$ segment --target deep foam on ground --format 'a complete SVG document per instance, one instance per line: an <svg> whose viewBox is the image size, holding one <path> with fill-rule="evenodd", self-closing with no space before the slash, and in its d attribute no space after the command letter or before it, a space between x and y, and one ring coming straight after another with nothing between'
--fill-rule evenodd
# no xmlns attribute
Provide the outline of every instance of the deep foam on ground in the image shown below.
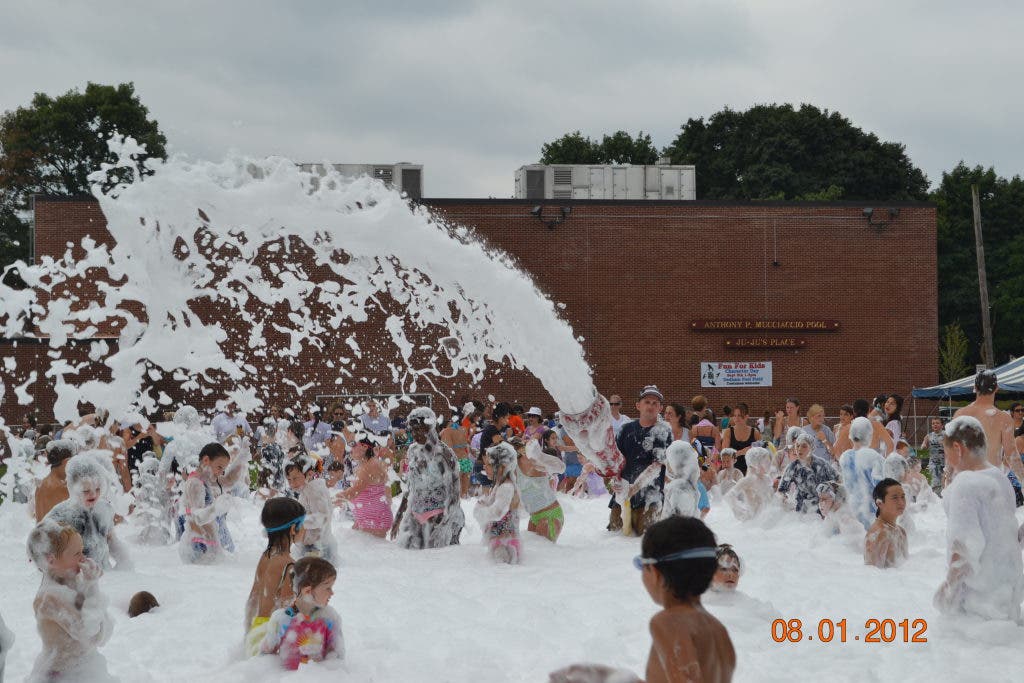
<svg viewBox="0 0 1024 683"><path fill-rule="evenodd" d="M228 520L239 549L235 557L215 566L182 566L174 547L136 546L130 527L117 529L130 543L137 569L128 573L110 572L100 580L115 613L114 637L101 651L121 681L179 681L328 680L417 682L544 681L549 671L575 661L594 661L630 668L642 676L650 643L646 624L658 607L652 604L630 559L639 552L639 540L605 532L607 499L579 500L561 496L567 527L555 546L524 531L524 565L496 567L488 560L467 501L467 526L460 546L441 550L409 551L350 530L347 521L336 526L341 557L332 605L341 613L348 654L347 671L335 672L310 664L294 675L279 670L273 657L239 660L243 610L257 559L266 543L258 528L259 505L239 499ZM860 554L837 539L819 539L817 523L790 513L742 526L723 505L714 504L707 521L721 542L733 543L744 563L740 591L770 602L783 619L801 619L813 641L775 643L771 636L771 613L740 605L707 607L727 625L737 651L736 681L942 681L963 679L991 681L1012 680L1024 630L1009 623L940 618L930 601L945 572L945 515L939 505L917 515L908 564L899 569L884 571L864 566ZM24 505L0 506L0 538L7 559L0 564L0 612L18 639L7 661L8 681L23 680L40 648L31 603L39 582L38 571L24 560L24 541L32 525ZM864 643L866 619L926 619L928 643ZM817 624L821 618L847 619L848 643L818 643ZM141 589L153 593L162 606L155 612L130 620L125 613L130 596Z"/></svg>

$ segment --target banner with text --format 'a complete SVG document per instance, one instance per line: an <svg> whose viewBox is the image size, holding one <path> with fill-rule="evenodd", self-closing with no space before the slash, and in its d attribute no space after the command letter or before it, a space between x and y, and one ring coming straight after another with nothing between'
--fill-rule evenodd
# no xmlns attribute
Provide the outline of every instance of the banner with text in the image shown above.
<svg viewBox="0 0 1024 683"><path fill-rule="evenodd" d="M701 362L701 388L752 387L772 387L772 362L768 361L758 362Z"/></svg>

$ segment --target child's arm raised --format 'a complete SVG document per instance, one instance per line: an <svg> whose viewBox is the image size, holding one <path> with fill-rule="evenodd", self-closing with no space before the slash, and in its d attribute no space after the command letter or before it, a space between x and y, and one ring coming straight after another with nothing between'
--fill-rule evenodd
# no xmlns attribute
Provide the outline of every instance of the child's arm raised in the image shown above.
<svg viewBox="0 0 1024 683"><path fill-rule="evenodd" d="M232 488L241 478L243 473L247 473L251 455L250 443L248 438L243 437L240 441L239 452L232 457L230 462L223 474L218 479L218 483L224 488Z"/></svg>
<svg viewBox="0 0 1024 683"><path fill-rule="evenodd" d="M566 465L562 459L543 452L538 441L534 438L526 446L525 451L527 456L536 468L542 469L549 474L559 474L565 471ZM588 464L592 464L588 461L584 461Z"/></svg>

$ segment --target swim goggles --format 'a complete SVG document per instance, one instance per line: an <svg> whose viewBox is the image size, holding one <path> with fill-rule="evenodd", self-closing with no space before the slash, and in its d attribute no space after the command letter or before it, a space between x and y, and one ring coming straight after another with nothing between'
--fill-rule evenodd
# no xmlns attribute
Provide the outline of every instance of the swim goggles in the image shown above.
<svg viewBox="0 0 1024 683"><path fill-rule="evenodd" d="M687 559L695 559L702 558L715 559L717 555L717 548L711 547L700 547L685 550L658 558L647 558L639 555L633 558L633 564L636 569L641 570L646 566L666 562Z"/></svg>
<svg viewBox="0 0 1024 683"><path fill-rule="evenodd" d="M306 516L307 515L303 514L291 521L283 525L271 528L264 528L268 533L280 531L288 528L292 526L295 526L297 530L301 529Z"/></svg>

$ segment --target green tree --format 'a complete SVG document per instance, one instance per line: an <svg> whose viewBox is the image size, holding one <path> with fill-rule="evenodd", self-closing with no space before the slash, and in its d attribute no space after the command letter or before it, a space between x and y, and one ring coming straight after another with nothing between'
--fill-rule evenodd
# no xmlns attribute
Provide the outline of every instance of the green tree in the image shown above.
<svg viewBox="0 0 1024 683"><path fill-rule="evenodd" d="M115 159L107 145L108 138L115 133L132 137L146 146L148 156L164 158L166 139L136 95L132 82L113 86L88 83L84 92L72 90L55 98L37 92L29 106L6 112L0 118L0 247L0 268L19 258L28 259L28 228L18 214L27 210L33 194L80 195L90 192L89 174ZM103 190L122 179L130 169L119 169L109 173ZM137 160L137 172L144 173L144 156Z"/></svg>
<svg viewBox="0 0 1024 683"><path fill-rule="evenodd" d="M930 197L937 207L939 306L939 325L959 324L970 341L968 361L972 364L980 362L982 341L979 290L973 221L971 185L978 184L979 190L995 357L996 364L1006 362L1010 356L1020 355L1024 349L1024 183L1018 175L1009 180L998 176L993 168L969 167L962 162L951 171L943 174L942 181Z"/></svg>
<svg viewBox="0 0 1024 683"><path fill-rule="evenodd" d="M964 376L968 373L969 367L967 360L970 348L970 342L960 325L954 322L943 327L942 338L939 350L939 365L940 375L945 382L952 381Z"/></svg>
<svg viewBox="0 0 1024 683"><path fill-rule="evenodd" d="M635 138L620 130L611 135L604 135L600 147L602 154L602 163L613 164L631 164L644 165L653 164L657 161L659 154L651 139L650 135L640 131Z"/></svg>
<svg viewBox="0 0 1024 683"><path fill-rule="evenodd" d="M706 121L701 118L687 120L677 138L664 150L674 164L694 164L697 168L699 198L732 200L825 198L853 200L923 200L927 198L928 184L925 174L911 163L902 144L881 141L873 134L863 132L840 114L805 104L796 109L790 104L756 105L742 113L728 108L711 115Z"/></svg>
<svg viewBox="0 0 1024 683"><path fill-rule="evenodd" d="M654 164L658 157L658 152L649 135L640 131L635 138L625 131L617 131L611 135L604 135L600 142L584 136L578 130L567 134L554 141L542 145L540 163L545 164Z"/></svg>

